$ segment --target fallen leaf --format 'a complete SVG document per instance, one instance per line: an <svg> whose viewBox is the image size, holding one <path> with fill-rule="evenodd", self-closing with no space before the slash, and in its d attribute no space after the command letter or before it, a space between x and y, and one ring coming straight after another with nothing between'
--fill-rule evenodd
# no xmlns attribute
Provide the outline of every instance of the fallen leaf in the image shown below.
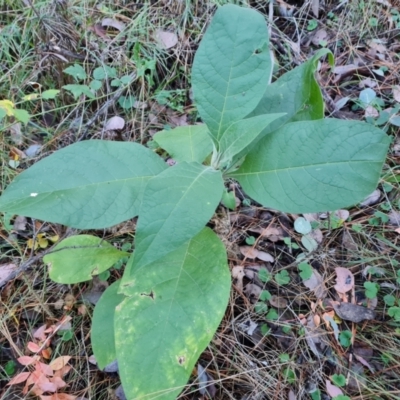
<svg viewBox="0 0 400 400"><path fill-rule="evenodd" d="M49 382L42 382L36 385L44 392L53 392L53 393L57 391L57 385L52 382L48 381Z"/></svg>
<svg viewBox="0 0 400 400"><path fill-rule="evenodd" d="M366 117L370 117L375 118L379 117L379 112L374 106L370 105L368 105L365 110L364 116Z"/></svg>
<svg viewBox="0 0 400 400"><path fill-rule="evenodd" d="M27 366L32 364L37 361L35 358L27 356L22 356L17 359L17 361L22 365Z"/></svg>
<svg viewBox="0 0 400 400"><path fill-rule="evenodd" d="M97 361L94 355L91 355L88 359L89 363L91 363L93 365L97 365Z"/></svg>
<svg viewBox="0 0 400 400"><path fill-rule="evenodd" d="M262 289L257 285L250 283L245 286L244 291L247 297L252 300L256 302L259 298L262 291Z"/></svg>
<svg viewBox="0 0 400 400"><path fill-rule="evenodd" d="M270 254L266 252L262 251L258 251L258 252L256 257L261 260L267 262L274 262L274 257Z"/></svg>
<svg viewBox="0 0 400 400"><path fill-rule="evenodd" d="M23 216L17 216L13 224L13 229L19 231L24 231L26 230L27 218Z"/></svg>
<svg viewBox="0 0 400 400"><path fill-rule="evenodd" d="M42 147L41 145L35 144L34 145L30 145L25 151L26 156L31 158L34 157L41 151Z"/></svg>
<svg viewBox="0 0 400 400"><path fill-rule="evenodd" d="M113 130L120 130L124 128L125 124L125 122L123 118L118 116L114 116L107 121L104 128L106 131Z"/></svg>
<svg viewBox="0 0 400 400"><path fill-rule="evenodd" d="M319 29L314 35L311 41L315 46L319 46L321 42L326 40L328 36L327 32L323 29Z"/></svg>
<svg viewBox="0 0 400 400"><path fill-rule="evenodd" d="M394 211L396 210L391 210L388 215L389 217L389 223L392 225L396 226L400 226L400 212Z"/></svg>
<svg viewBox="0 0 400 400"><path fill-rule="evenodd" d="M336 313L341 319L352 322L357 323L361 322L365 320L375 320L375 312L365 307L358 305L343 302L338 304L333 303L333 306Z"/></svg>
<svg viewBox="0 0 400 400"><path fill-rule="evenodd" d="M0 265L0 286L2 286L7 280L11 273L17 269L17 266L14 264L10 263L8 264L4 264Z"/></svg>
<svg viewBox="0 0 400 400"><path fill-rule="evenodd" d="M114 393L117 399L120 400L127 400L126 396L125 395L123 390L122 385L119 385L115 391Z"/></svg>
<svg viewBox="0 0 400 400"><path fill-rule="evenodd" d="M284 233L282 228L280 227L276 227L270 226L266 228L256 227L252 227L248 229L248 230L252 232L259 233L262 237L267 239L271 241L271 242L275 242L279 240L283 240L284 238Z"/></svg>
<svg viewBox="0 0 400 400"><path fill-rule="evenodd" d="M272 295L269 301L269 302L273 307L280 308L286 308L288 303L286 299L282 297L276 295Z"/></svg>
<svg viewBox="0 0 400 400"><path fill-rule="evenodd" d="M258 251L254 247L250 246L241 246L239 247L241 254L247 258L253 259L257 257Z"/></svg>
<svg viewBox="0 0 400 400"><path fill-rule="evenodd" d="M341 267L337 267L336 269L335 267L336 277L336 283L334 287L337 292L342 293L346 293L351 290L354 286L354 276L351 271L350 271L346 268Z"/></svg>
<svg viewBox="0 0 400 400"><path fill-rule="evenodd" d="M158 42L164 49L168 49L174 47L178 42L178 38L176 34L172 32L157 30L156 33L156 38Z"/></svg>
<svg viewBox="0 0 400 400"><path fill-rule="evenodd" d="M334 215L340 219L344 221L345 221L349 218L350 214L348 210L342 209L344 210L338 210L334 212Z"/></svg>
<svg viewBox="0 0 400 400"><path fill-rule="evenodd" d="M199 391L201 395L207 397L205 398L211 397L211 398L215 397L216 393L216 388L212 380L200 363L198 363L197 367Z"/></svg>
<svg viewBox="0 0 400 400"><path fill-rule="evenodd" d="M32 342L28 342L27 348L31 351L31 352L36 353L41 350L40 349L40 348L36 343Z"/></svg>
<svg viewBox="0 0 400 400"><path fill-rule="evenodd" d="M118 366L118 362L119 361L115 360L113 361L104 367L103 371L109 373L114 373L118 372L119 368Z"/></svg>
<svg viewBox="0 0 400 400"><path fill-rule="evenodd" d="M332 384L329 380L326 380L326 390L329 395L333 398L343 394L342 390L336 386Z"/></svg>
<svg viewBox="0 0 400 400"><path fill-rule="evenodd" d="M32 373L28 372L22 372L15 376L8 382L6 386L9 386L21 383L26 381L30 375Z"/></svg>
<svg viewBox="0 0 400 400"><path fill-rule="evenodd" d="M71 356L60 356L55 359L50 363L50 367L51 367L53 371L59 370L63 368L68 363L71 358Z"/></svg>
<svg viewBox="0 0 400 400"><path fill-rule="evenodd" d="M35 365L35 368L38 373L42 373L48 376L53 376L54 374L54 372L51 366L41 362L37 362Z"/></svg>
<svg viewBox="0 0 400 400"><path fill-rule="evenodd" d="M319 16L319 9L320 3L319 5L319 0L312 0L311 4L311 8L313 13L316 18L320 17Z"/></svg>
<svg viewBox="0 0 400 400"><path fill-rule="evenodd" d="M235 285L241 292L243 289L243 278L245 275L244 271L244 267L240 266L236 266L232 268L231 274L233 279L236 279Z"/></svg>
<svg viewBox="0 0 400 400"><path fill-rule="evenodd" d="M399 85L395 85L393 88L393 97L395 101L400 103L400 87Z"/></svg>
<svg viewBox="0 0 400 400"><path fill-rule="evenodd" d="M308 289L313 290L315 295L318 299L322 299L326 297L328 291L325 285L322 277L319 273L319 272L314 269L310 278L311 279L304 280L303 283Z"/></svg>
<svg viewBox="0 0 400 400"><path fill-rule="evenodd" d="M106 18L102 20L102 26L105 27L111 27L121 31L125 29L125 23L122 22L112 18Z"/></svg>
<svg viewBox="0 0 400 400"><path fill-rule="evenodd" d="M381 193L379 189L376 189L369 195L359 204L361 207L365 207L370 206L376 204L379 200L381 196Z"/></svg>

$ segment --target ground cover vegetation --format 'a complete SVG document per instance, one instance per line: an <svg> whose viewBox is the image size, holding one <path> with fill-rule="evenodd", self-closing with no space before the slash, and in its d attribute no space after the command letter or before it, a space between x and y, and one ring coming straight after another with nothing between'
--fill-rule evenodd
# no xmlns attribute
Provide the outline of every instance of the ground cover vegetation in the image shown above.
<svg viewBox="0 0 400 400"><path fill-rule="evenodd" d="M1 269L2 303L1 326L2 376L5 396L35 395L45 399L123 397L119 376L127 398L394 398L398 396L396 359L399 313L398 292L397 229L399 223L396 163L399 92L395 67L398 12L390 3L346 5L292 5L279 1L275 8L268 4L226 1L217 3L146 3L135 5L55 3L3 6L4 76L0 104L3 140L2 253ZM366 51L349 53L356 25L358 45ZM386 11L385 29L378 29L381 9ZM390 139L392 144L382 170ZM37 35L27 28L38 27Z"/></svg>

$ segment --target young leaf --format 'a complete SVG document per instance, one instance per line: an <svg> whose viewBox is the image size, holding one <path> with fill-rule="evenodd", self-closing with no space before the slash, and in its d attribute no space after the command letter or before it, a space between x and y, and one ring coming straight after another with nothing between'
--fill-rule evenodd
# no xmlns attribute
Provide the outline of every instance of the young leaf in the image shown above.
<svg viewBox="0 0 400 400"><path fill-rule="evenodd" d="M279 114L261 115L238 121L229 126L225 132L224 131L219 141L218 150L221 156L221 164L228 162L237 154L254 141L261 132L272 122L283 115L282 113Z"/></svg>
<svg viewBox="0 0 400 400"><path fill-rule="evenodd" d="M133 292L116 308L115 324L116 349L122 383L127 399L146 399L174 400L186 384L191 374L196 361L213 336L224 314L228 302L231 283L225 248L220 240L209 228L205 228L191 240L165 257L141 269L134 277Z"/></svg>
<svg viewBox="0 0 400 400"><path fill-rule="evenodd" d="M253 110L260 100L266 89L269 82L271 71L271 63L268 45L268 30L263 16L259 13L248 8L243 8L233 5L226 5L219 8L206 32L196 53L193 65L192 74L193 94L202 120L207 124L214 142L217 144L221 136L231 124L242 119Z"/></svg>
<svg viewBox="0 0 400 400"><path fill-rule="evenodd" d="M335 210L358 203L375 189L390 141L389 137L383 131L361 122L331 119L314 121L306 121L291 123L268 135L258 144L257 148L249 153L239 170L230 174L239 181L246 193L264 206L292 213L302 213Z"/></svg>
<svg viewBox="0 0 400 400"><path fill-rule="evenodd" d="M120 259L130 254L117 249L109 243L96 236L88 235L76 235L65 239L55 246L53 251L42 258L45 263L49 264L50 277L53 281L66 284L70 284L87 281L92 279L94 275L98 275L109 268Z"/></svg>
<svg viewBox="0 0 400 400"><path fill-rule="evenodd" d="M92 322L91 337L92 348L99 368L102 369L117 358L115 346L114 324L115 308L126 298L118 292L120 281L119 279L106 289L95 306Z"/></svg>
<svg viewBox="0 0 400 400"><path fill-rule="evenodd" d="M114 225L138 215L144 188L148 180L168 168L163 160L150 150L136 143L89 140L76 143L60 150L37 163L19 175L8 187L0 198L0 211L26 216L78 228L104 228Z"/></svg>
<svg viewBox="0 0 400 400"><path fill-rule="evenodd" d="M182 162L168 169L150 180L147 185L144 194L136 231L134 256L129 262L123 278L123 290L125 294L129 294L131 290L129 283L133 281L137 269L162 257L184 244L199 232L212 216L221 198L224 187L221 173L211 168L195 163Z"/></svg>
<svg viewBox="0 0 400 400"><path fill-rule="evenodd" d="M213 144L209 135L207 126L203 124L204 125L184 126L180 126L168 131L161 131L154 135L154 140L177 161L197 162L202 163L208 155L210 155L213 149Z"/></svg>
<svg viewBox="0 0 400 400"><path fill-rule="evenodd" d="M246 118L261 115L279 113L286 113L281 117L274 121L264 129L255 142L240 153L237 158L239 159L248 153L249 149L254 148L259 139L263 138L269 133L275 131L286 123L292 121L311 120L324 119L324 104L321 90L315 78L315 72L320 58L328 54L331 66L334 60L331 52L327 49L322 49L315 53L313 57L304 63L283 75L275 82L267 87L266 91L256 108Z"/></svg>

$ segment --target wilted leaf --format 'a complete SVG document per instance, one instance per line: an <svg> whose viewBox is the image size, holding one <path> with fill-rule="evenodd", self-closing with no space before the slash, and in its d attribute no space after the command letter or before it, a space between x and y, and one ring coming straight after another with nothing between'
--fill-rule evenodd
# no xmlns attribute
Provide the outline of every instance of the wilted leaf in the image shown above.
<svg viewBox="0 0 400 400"><path fill-rule="evenodd" d="M346 268L341 267L337 267L336 269L335 267L336 277L336 284L334 287L337 292L342 293L346 293L352 289L353 289L354 285L354 277L351 271Z"/></svg>
<svg viewBox="0 0 400 400"><path fill-rule="evenodd" d="M114 116L107 121L104 128L106 131L111 130L120 130L124 128L125 124L125 122L123 118L118 116Z"/></svg>
<svg viewBox="0 0 400 400"><path fill-rule="evenodd" d="M156 32L156 37L157 41L161 44L164 49L168 49L174 47L178 42L178 38L176 34L176 33L166 31L158 30Z"/></svg>

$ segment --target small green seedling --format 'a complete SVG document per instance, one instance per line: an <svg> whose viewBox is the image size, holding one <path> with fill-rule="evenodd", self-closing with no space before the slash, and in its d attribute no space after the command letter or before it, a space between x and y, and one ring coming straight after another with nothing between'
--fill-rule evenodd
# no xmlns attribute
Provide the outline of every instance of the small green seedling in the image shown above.
<svg viewBox="0 0 400 400"><path fill-rule="evenodd" d="M69 237L58 244L43 260L49 265L50 278L61 283L77 283L87 281L107 270L129 255L122 279L109 286L95 307L91 336L94 353L100 369L117 359L124 392L128 399L175 399L188 382L195 364L218 328L229 300L231 280L225 247L219 237L206 225L219 205L225 191L225 179L237 180L248 197L264 206L292 213L326 212L357 204L376 188L390 140L380 129L362 122L324 118L323 97L314 76L319 59L327 55L333 63L330 51L322 48L311 59L270 84L272 69L267 26L263 16L250 8L226 5L219 8L205 34L195 56L191 79L195 105L204 124L180 127L156 134L153 140L177 162L171 167L156 152L137 143L93 140L79 142L58 151L21 173L0 197L0 210L11 214L22 215L85 230L106 228L138 216L133 254L119 250L105 241L87 234ZM282 271L274 276L281 285L289 280L288 272ZM292 370L282 374L290 382L296 378ZM262 279L271 279L265 272Z"/></svg>

